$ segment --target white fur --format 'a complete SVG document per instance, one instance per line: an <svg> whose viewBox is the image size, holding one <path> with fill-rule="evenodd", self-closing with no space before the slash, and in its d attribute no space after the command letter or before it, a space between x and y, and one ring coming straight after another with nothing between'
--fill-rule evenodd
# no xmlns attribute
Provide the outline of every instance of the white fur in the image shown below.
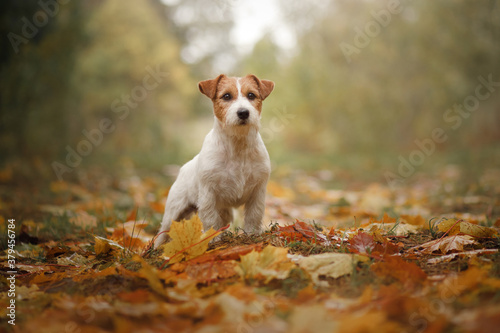
<svg viewBox="0 0 500 333"><path fill-rule="evenodd" d="M233 101L226 114L223 122L214 116L214 126L205 139L200 153L182 167L178 176L171 188L166 202L165 211L159 234L155 241L155 249L167 240L167 233L173 220L178 220L186 218L197 210L205 229L212 227L216 230L232 222L233 216L232 209L245 204L244 231L251 233L260 233L264 211L266 186L271 169L269 156L259 132L260 114L242 94L239 78L236 82L238 90L238 97ZM250 114L245 125L240 125L240 120L237 115L237 111L242 108L248 109Z"/></svg>

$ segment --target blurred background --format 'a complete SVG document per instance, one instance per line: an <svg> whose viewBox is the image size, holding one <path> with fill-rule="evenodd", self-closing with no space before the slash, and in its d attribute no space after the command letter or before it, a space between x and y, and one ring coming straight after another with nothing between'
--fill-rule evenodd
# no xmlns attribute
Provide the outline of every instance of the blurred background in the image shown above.
<svg viewBox="0 0 500 333"><path fill-rule="evenodd" d="M348 177L378 180L384 182L411 177L416 173L450 164L460 165L469 172L500 166L500 2L495 0L389 1L350 0L311 1L275 0L244 1L240 0L89 0L85 1L27 0L3 0L0 4L0 130L1 178L15 172L50 181L72 179L78 171L98 166L111 171L123 165L164 172L167 165L183 164L197 153L213 121L210 101L197 90L197 82L223 73L240 76L252 73L276 83L276 89L264 103L262 133L275 167L348 170Z"/></svg>

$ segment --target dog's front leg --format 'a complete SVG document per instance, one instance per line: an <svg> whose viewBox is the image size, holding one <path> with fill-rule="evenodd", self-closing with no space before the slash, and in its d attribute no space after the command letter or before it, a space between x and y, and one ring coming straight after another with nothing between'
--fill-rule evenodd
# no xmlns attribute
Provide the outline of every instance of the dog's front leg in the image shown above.
<svg viewBox="0 0 500 333"><path fill-rule="evenodd" d="M262 221L264 213L265 207L266 182L257 187L252 195L245 205L244 230L246 233L257 234L261 232L262 226Z"/></svg>
<svg viewBox="0 0 500 333"><path fill-rule="evenodd" d="M223 207L218 207L216 198L215 193L211 190L207 188L202 188L199 193L199 202L198 213L201 221L202 221L205 231L212 227L215 231L223 227L232 222L232 218L233 216L231 208Z"/></svg>

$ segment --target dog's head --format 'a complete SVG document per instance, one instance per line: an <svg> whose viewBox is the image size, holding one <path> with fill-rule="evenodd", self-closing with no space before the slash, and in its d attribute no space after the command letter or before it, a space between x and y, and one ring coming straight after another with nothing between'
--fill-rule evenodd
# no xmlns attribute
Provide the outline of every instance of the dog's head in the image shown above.
<svg viewBox="0 0 500 333"><path fill-rule="evenodd" d="M214 79L202 81L198 85L201 92L212 100L214 109L214 113L218 120L225 126L254 126L258 127L262 108L262 102L272 91L274 87L274 82L267 80L261 80L254 75L248 75L242 78L230 77L222 74Z"/></svg>

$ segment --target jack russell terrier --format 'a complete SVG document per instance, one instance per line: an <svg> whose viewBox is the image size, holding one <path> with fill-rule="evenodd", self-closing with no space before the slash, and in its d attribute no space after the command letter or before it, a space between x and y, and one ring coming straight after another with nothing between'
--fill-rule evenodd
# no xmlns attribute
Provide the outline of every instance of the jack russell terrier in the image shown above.
<svg viewBox="0 0 500 333"><path fill-rule="evenodd" d="M155 249L168 240L167 232L170 228L172 222L188 218L197 211L205 229L212 227L216 230L229 224L233 219L232 208L244 205L244 231L251 233L260 233L264 211L266 187L271 168L269 156L259 132L262 104L263 100L267 98L274 88L274 82L267 80L261 80L252 74L242 78L231 77L221 74L216 79L202 81L198 85L200 91L213 101L214 126L205 139L200 153L182 167L176 180L170 189L160 230L154 242Z"/></svg>

